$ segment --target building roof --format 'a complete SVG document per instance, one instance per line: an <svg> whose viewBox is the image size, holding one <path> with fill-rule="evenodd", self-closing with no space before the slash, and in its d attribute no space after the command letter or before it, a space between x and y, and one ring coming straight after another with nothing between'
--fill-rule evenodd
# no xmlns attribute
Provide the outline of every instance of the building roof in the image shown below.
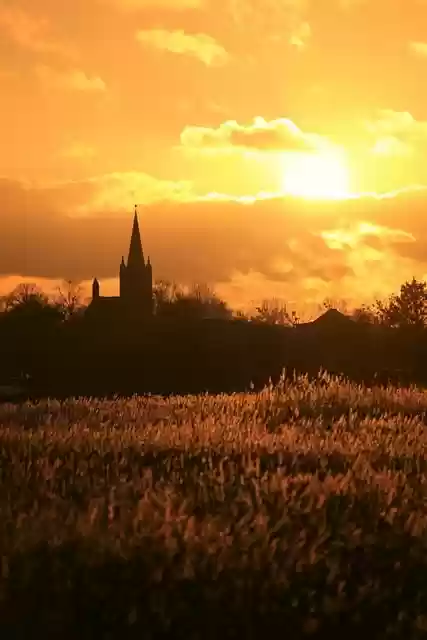
<svg viewBox="0 0 427 640"><path fill-rule="evenodd" d="M90 313L94 312L107 313L118 312L122 307L122 302L120 297L108 296L100 296L96 298L93 298L87 308L87 311Z"/></svg>
<svg viewBox="0 0 427 640"><path fill-rule="evenodd" d="M349 325L349 323L354 324L354 321L348 316L335 309L328 309L327 311L316 319L310 324L334 326L338 325Z"/></svg>
<svg viewBox="0 0 427 640"><path fill-rule="evenodd" d="M357 328L357 325L352 318L342 313L335 309L328 309L326 312L313 321L301 324L300 327L307 328L313 328L331 331L349 328L347 329Z"/></svg>

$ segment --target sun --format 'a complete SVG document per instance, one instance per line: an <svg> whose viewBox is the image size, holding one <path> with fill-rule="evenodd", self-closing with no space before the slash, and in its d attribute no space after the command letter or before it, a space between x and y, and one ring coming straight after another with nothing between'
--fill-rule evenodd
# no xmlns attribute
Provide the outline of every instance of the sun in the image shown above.
<svg viewBox="0 0 427 640"><path fill-rule="evenodd" d="M344 199L350 197L350 182L348 169L345 160L342 154L329 152L319 153L290 153L285 157L282 189L285 194L310 199Z"/></svg>

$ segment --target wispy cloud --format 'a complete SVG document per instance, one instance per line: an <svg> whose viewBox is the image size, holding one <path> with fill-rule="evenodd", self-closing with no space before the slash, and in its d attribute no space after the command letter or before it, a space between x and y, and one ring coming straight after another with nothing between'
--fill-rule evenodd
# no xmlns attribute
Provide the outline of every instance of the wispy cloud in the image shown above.
<svg viewBox="0 0 427 640"><path fill-rule="evenodd" d="M302 22L294 29L292 33L289 41L290 45L300 50L304 50L308 45L309 40L311 36L311 28L309 22Z"/></svg>
<svg viewBox="0 0 427 640"><path fill-rule="evenodd" d="M427 42L415 41L413 41L409 43L409 48L411 53L418 56L427 58Z"/></svg>
<svg viewBox="0 0 427 640"><path fill-rule="evenodd" d="M105 92L106 88L106 84L102 78L98 76L90 76L80 69L73 69L66 71L57 71L45 65L38 65L36 68L36 74L47 86L74 91L87 92Z"/></svg>
<svg viewBox="0 0 427 640"><path fill-rule="evenodd" d="M131 210L135 202L147 204L170 201L185 201L194 199L194 194L192 190L192 183L188 181L174 181L162 180L148 174L136 171L116 172L87 179L84 183L68 184L69 188L82 191L82 185L87 191L87 196L70 210L74 214L89 214L95 212L116 212L125 208ZM57 189L63 189L65 185L59 184Z"/></svg>
<svg viewBox="0 0 427 640"><path fill-rule="evenodd" d="M378 138L372 147L371 152L378 155L391 156L405 156L411 154L411 147L407 143L402 141L397 137L389 135Z"/></svg>
<svg viewBox="0 0 427 640"><path fill-rule="evenodd" d="M78 160L82 160L91 159L95 157L97 153L95 148L82 142L75 141L65 146L65 147L59 151L59 155L64 158Z"/></svg>
<svg viewBox="0 0 427 640"><path fill-rule="evenodd" d="M52 37L50 21L46 18L36 17L29 13L19 8L9 6L0 6L0 29L12 42L21 47L37 53L48 53L66 56L67 57L75 57L75 51L61 42Z"/></svg>
<svg viewBox="0 0 427 640"><path fill-rule="evenodd" d="M0 224L0 275L20 274L34 280L41 278L68 278L85 281L97 273L101 279L116 278L120 257L128 240L134 202L146 203L141 210L145 248L152 257L156 278L168 278L184 283L193 281L196 271L201 282L222 283L222 291L232 303L283 294L288 300L310 301L346 297L360 301L397 290L403 280L426 272L427 239L423 219L426 203L425 191L379 200L372 198L331 203L303 203L294 199L260 198L248 203L232 198L198 198L192 191L192 184L161 180L138 172L117 172L79 181L58 183L38 187L0 179L0 198L4 203ZM222 247L221 260L217 261L218 245ZM203 251L194 251L194 246L203 246Z"/></svg>
<svg viewBox="0 0 427 640"><path fill-rule="evenodd" d="M223 123L217 128L189 126L184 129L181 135L181 144L185 147L191 148L224 149L235 147L264 151L313 151L326 147L327 141L323 136L312 133L305 133L289 119L283 118L268 121L261 117L256 117L251 124L245 125L240 124L235 121L228 121Z"/></svg>
<svg viewBox="0 0 427 640"><path fill-rule="evenodd" d="M388 109L389 110L379 110L377 118L365 123L366 130L370 133L380 138L389 137L393 137L403 142L412 143L423 141L427 141L427 121L421 121L417 120L408 112L400 112Z"/></svg>
<svg viewBox="0 0 427 640"><path fill-rule="evenodd" d="M139 30L136 35L137 40L142 44L156 49L173 53L187 55L195 57L208 66L220 66L226 64L229 58L229 55L223 46L217 42L214 38L206 34L202 33L189 34L181 30L170 31L161 29L155 29L153 30Z"/></svg>
<svg viewBox="0 0 427 640"><path fill-rule="evenodd" d="M118 9L128 11L135 11L154 8L157 9L165 9L172 11L179 12L194 9L201 9L207 4L207 0L104 0L104 1L117 7Z"/></svg>

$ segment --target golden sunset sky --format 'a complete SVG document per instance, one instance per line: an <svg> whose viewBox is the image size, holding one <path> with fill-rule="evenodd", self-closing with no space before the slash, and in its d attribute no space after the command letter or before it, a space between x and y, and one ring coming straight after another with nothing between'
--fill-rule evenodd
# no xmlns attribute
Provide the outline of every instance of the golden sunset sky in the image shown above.
<svg viewBox="0 0 427 640"><path fill-rule="evenodd" d="M36 282L49 291L62 278L88 282L96 275L105 294L117 292L118 265L127 251L134 203L138 203L145 253L151 256L155 279L210 283L233 306L246 306L263 298L279 297L299 307L331 297L357 304L395 291L406 278L427 276L427 190L427 0L72 0L0 0L0 290L7 291L20 281Z"/></svg>

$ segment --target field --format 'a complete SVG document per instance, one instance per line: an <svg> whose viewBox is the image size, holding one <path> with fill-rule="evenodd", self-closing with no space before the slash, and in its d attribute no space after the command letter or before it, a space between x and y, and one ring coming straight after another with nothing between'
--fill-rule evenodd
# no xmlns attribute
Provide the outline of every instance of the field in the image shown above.
<svg viewBox="0 0 427 640"><path fill-rule="evenodd" d="M315 382L303 377L283 381L258 393L213 396L137 397L131 399L46 401L36 404L0 405L0 638L186 638L343 638L422 638L427 630L427 412L427 394L419 389L367 388L321 373Z"/></svg>

